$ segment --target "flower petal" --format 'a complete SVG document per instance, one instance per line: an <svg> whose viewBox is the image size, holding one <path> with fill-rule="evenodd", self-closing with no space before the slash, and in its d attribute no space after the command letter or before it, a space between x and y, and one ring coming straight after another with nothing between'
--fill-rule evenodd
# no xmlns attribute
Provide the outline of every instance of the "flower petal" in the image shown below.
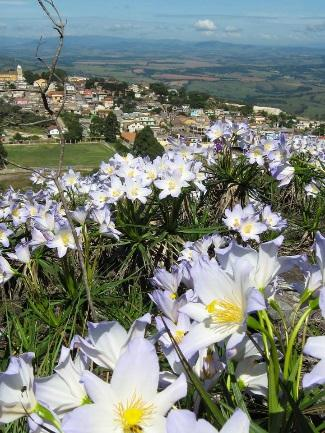
<svg viewBox="0 0 325 433"><path fill-rule="evenodd" d="M158 358L154 346L146 340L142 338L134 338L129 344L127 349L119 359L114 370L110 385L120 400L127 400L135 393L139 395L146 401L150 401L156 396L159 379L159 369Z"/></svg>
<svg viewBox="0 0 325 433"><path fill-rule="evenodd" d="M153 403L157 410L160 415L165 415L175 403L177 401L186 396L187 392L187 384L186 379L184 374L181 374L178 379L158 394L154 400Z"/></svg>

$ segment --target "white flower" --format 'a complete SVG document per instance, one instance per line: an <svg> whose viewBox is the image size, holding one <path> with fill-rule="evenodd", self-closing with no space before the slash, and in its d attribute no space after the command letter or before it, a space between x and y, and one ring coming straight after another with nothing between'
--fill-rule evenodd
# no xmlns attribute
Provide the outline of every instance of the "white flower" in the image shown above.
<svg viewBox="0 0 325 433"><path fill-rule="evenodd" d="M76 249L76 246L74 238L71 229L68 227L64 227L57 230L53 239L47 242L47 246L50 248L57 248L58 255L59 259L66 255L68 249Z"/></svg>
<svg viewBox="0 0 325 433"><path fill-rule="evenodd" d="M288 256L278 257L278 251L283 241L283 236L280 236L272 241L262 243L259 247L258 252L250 247L244 248L233 241L228 247L217 252L217 258L223 268L231 275L235 272L238 261L246 261L252 266L249 278L251 286L263 291L272 281L276 276L291 269L297 263L297 259L300 259L300 256Z"/></svg>
<svg viewBox="0 0 325 433"><path fill-rule="evenodd" d="M15 248L15 254L13 253L9 253L7 254L11 259L16 260L25 264L29 263L31 259L30 251L29 249L29 245L26 243L19 243L21 244L17 244Z"/></svg>
<svg viewBox="0 0 325 433"><path fill-rule="evenodd" d="M243 240L246 241L252 239L256 241L257 242L259 242L259 235L267 230L267 226L264 224L258 221L256 217L251 217L243 220L242 220L238 230Z"/></svg>
<svg viewBox="0 0 325 433"><path fill-rule="evenodd" d="M244 208L240 207L242 206L238 204L236 204L233 209L234 210L226 209L225 212L225 217L223 221L227 226L227 227L231 229L238 230L241 224L242 220L242 219L253 216L255 212L255 211L252 205L249 205Z"/></svg>
<svg viewBox="0 0 325 433"><path fill-rule="evenodd" d="M178 197L180 194L183 187L186 187L190 185L181 177L180 173L174 172L171 174L167 174L161 179L154 182L156 187L161 190L159 197L161 199L168 197L166 196Z"/></svg>
<svg viewBox="0 0 325 433"><path fill-rule="evenodd" d="M127 179L125 183L125 192L128 199L132 201L138 200L142 203L145 204L147 200L147 198L151 193L151 189L144 187L143 187L139 181Z"/></svg>
<svg viewBox="0 0 325 433"><path fill-rule="evenodd" d="M109 201L110 197L110 195L107 189L104 189L100 190L92 191L90 194L91 200L92 198L93 203L96 207L101 208L105 206Z"/></svg>
<svg viewBox="0 0 325 433"><path fill-rule="evenodd" d="M216 429L209 423L203 419L196 420L196 417L194 413L187 410L172 410L169 414L167 420L167 433L218 433L218 430ZM237 409L234 413L221 429L219 433L248 433L250 422L248 417L241 409Z"/></svg>
<svg viewBox="0 0 325 433"><path fill-rule="evenodd" d="M13 232L13 231L7 228L6 224L0 223L0 243L1 243L3 247L9 247L9 237Z"/></svg>
<svg viewBox="0 0 325 433"><path fill-rule="evenodd" d="M110 185L107 192L108 192L109 199L108 202L110 203L114 203L117 201L124 195L125 189L121 181L117 176L113 176L110 181Z"/></svg>
<svg viewBox="0 0 325 433"><path fill-rule="evenodd" d="M69 349L62 347L61 354L57 367L55 368L55 372L52 376L35 379L35 394L38 401L45 402L60 418L66 413L90 401L89 400L84 387L80 382L81 376L83 370L78 368L78 365L73 362L71 358Z"/></svg>
<svg viewBox="0 0 325 433"><path fill-rule="evenodd" d="M249 161L251 164L256 163L260 166L262 166L264 164L264 160L263 155L264 153L262 148L258 147L251 147L249 151L248 153L247 151L247 156L249 159Z"/></svg>
<svg viewBox="0 0 325 433"><path fill-rule="evenodd" d="M149 313L134 321L128 333L117 321L105 321L98 323L88 323L88 336L86 339L79 336L75 336L71 345L78 348L90 359L100 366L111 369L115 368L118 359L125 350L129 342L136 337L144 337L146 327L151 321L151 317Z"/></svg>
<svg viewBox="0 0 325 433"><path fill-rule="evenodd" d="M14 272L7 260L4 257L0 256L0 285L1 285L8 281L14 274Z"/></svg>
<svg viewBox="0 0 325 433"><path fill-rule="evenodd" d="M304 188L307 194L307 196L316 197L318 193L319 195L320 189L318 183L314 180L313 179L310 183L305 186L305 188Z"/></svg>
<svg viewBox="0 0 325 433"><path fill-rule="evenodd" d="M268 384L267 371L267 364L264 362L259 362L254 355L250 357L247 357L241 360L238 364L235 371L235 375L240 387L246 389L250 391L254 394L263 396L267 397Z"/></svg>
<svg viewBox="0 0 325 433"><path fill-rule="evenodd" d="M76 173L71 169L69 169L68 173L65 173L62 179L63 183L63 185L67 188L72 188L78 186L79 183L80 173Z"/></svg>
<svg viewBox="0 0 325 433"><path fill-rule="evenodd" d="M88 395L94 403L86 405L73 411L64 418L62 427L65 433L100 433L104 432L111 433L166 433L166 421L165 416L174 403L186 395L187 389L185 376L181 375L176 381L161 392L157 393L159 378L159 367L158 358L153 345L142 338L138 338L131 341L126 351L119 359L113 373L110 385L89 372L84 373L82 380Z"/></svg>
<svg viewBox="0 0 325 433"><path fill-rule="evenodd" d="M189 302L178 310L185 313L194 320L198 322L185 337L183 341L184 352L188 355L193 354L198 350L225 339L231 335L244 329L246 317L249 312L260 310L265 308L265 304L263 296L256 289L252 289L249 279L251 268L249 262L238 262L235 268L232 276L221 268L214 259L202 258L193 265L190 271L191 276L193 280L195 293L197 294L200 302Z"/></svg>
<svg viewBox="0 0 325 433"><path fill-rule="evenodd" d="M268 227L269 228L273 230L280 230L285 227L286 227L287 223L287 221L281 217L281 215L272 211L270 206L265 206L262 213L262 220Z"/></svg>
<svg viewBox="0 0 325 433"><path fill-rule="evenodd" d="M32 361L35 355L31 353L27 353L19 357L11 357L9 366L6 371L0 374L0 399L1 403L0 418L0 423L9 423L34 412L37 406L37 403L33 389L34 376L33 372Z"/></svg>

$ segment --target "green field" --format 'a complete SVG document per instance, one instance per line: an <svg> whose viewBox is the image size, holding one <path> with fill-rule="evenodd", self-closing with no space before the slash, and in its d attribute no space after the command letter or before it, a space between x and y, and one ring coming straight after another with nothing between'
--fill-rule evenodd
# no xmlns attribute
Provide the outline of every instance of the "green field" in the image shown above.
<svg viewBox="0 0 325 433"><path fill-rule="evenodd" d="M8 160L25 167L40 168L55 168L58 164L60 148L59 144L47 143L40 143L29 145L5 145L8 155ZM107 161L115 152L113 145L105 145L101 143L79 143L75 144L66 144L64 162L64 168L71 167L80 171L84 174L98 168L101 161ZM16 172L14 166L8 165L9 171L0 171L0 191L6 189L10 186L21 189L26 189L32 185L30 178L31 173L28 171L24 171L17 168Z"/></svg>
<svg viewBox="0 0 325 433"><path fill-rule="evenodd" d="M40 143L41 144L25 145L6 145L5 147L8 153L8 160L23 166L30 167L44 167L49 168L56 167L58 164L60 149L60 144ZM107 148L103 143L78 143L74 144L66 144L64 160L63 166L90 168L94 168L98 167L101 161L109 159L115 150Z"/></svg>

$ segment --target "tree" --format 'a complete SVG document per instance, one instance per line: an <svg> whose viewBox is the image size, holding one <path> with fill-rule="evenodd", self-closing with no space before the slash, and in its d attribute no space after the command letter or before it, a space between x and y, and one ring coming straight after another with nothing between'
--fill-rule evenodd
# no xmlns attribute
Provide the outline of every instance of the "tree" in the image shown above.
<svg viewBox="0 0 325 433"><path fill-rule="evenodd" d="M189 99L189 103L190 107L196 109L205 108L206 106L207 101L209 97L209 95L205 93L199 92L193 92L195 91L188 93Z"/></svg>
<svg viewBox="0 0 325 433"><path fill-rule="evenodd" d="M104 124L103 133L106 142L116 142L116 136L119 134L120 130L120 125L115 114L116 113L110 112L109 113L105 119Z"/></svg>
<svg viewBox="0 0 325 433"><path fill-rule="evenodd" d="M23 141L24 139L24 137L18 132L14 134L12 138L13 141L15 142L19 142L19 143Z"/></svg>
<svg viewBox="0 0 325 433"><path fill-rule="evenodd" d="M122 111L125 113L131 113L135 111L136 109L136 104L133 100L129 99L126 99L123 103L122 107Z"/></svg>
<svg viewBox="0 0 325 433"><path fill-rule="evenodd" d="M4 133L3 129L0 126L0 169L4 167L5 165L5 164L3 159L7 157L7 153L4 147L2 142L2 138Z"/></svg>
<svg viewBox="0 0 325 433"><path fill-rule="evenodd" d="M80 124L79 116L73 113L68 113L66 112L62 114L62 118L66 127L69 131L65 133L65 139L68 141L79 141L82 139L83 131L82 127Z"/></svg>
<svg viewBox="0 0 325 433"><path fill-rule="evenodd" d="M98 116L93 116L91 120L90 129L90 133L91 137L100 137L104 135L105 124L105 120L102 118Z"/></svg>
<svg viewBox="0 0 325 433"><path fill-rule="evenodd" d="M313 134L319 136L324 136L325 134L325 124L321 124L313 130Z"/></svg>
<svg viewBox="0 0 325 433"><path fill-rule="evenodd" d="M244 107L240 107L239 110L242 115L246 117L252 115L254 111L253 110L253 106L249 105L245 105Z"/></svg>
<svg viewBox="0 0 325 433"><path fill-rule="evenodd" d="M151 160L158 156L164 154L164 149L155 137L152 130L148 125L144 129L137 133L134 144L133 149L133 153L137 156L148 156Z"/></svg>
<svg viewBox="0 0 325 433"><path fill-rule="evenodd" d="M53 81L58 82L65 81L68 75L66 71L61 69L55 69L55 74L52 78ZM51 74L50 71L46 71L41 73L41 78L48 80Z"/></svg>
<svg viewBox="0 0 325 433"><path fill-rule="evenodd" d="M24 73L25 80L26 80L29 85L31 85L37 80L40 78L40 74L39 73L35 73L29 70L25 70Z"/></svg>
<svg viewBox="0 0 325 433"><path fill-rule="evenodd" d="M4 159L7 158L7 153L5 149L1 140L0 141L0 169L5 167L5 163ZM0 135L1 137L1 133Z"/></svg>
<svg viewBox="0 0 325 433"><path fill-rule="evenodd" d="M157 82L155 83L151 83L149 86L150 90L156 94L156 95L163 96L168 96L168 89L166 85L163 83Z"/></svg>

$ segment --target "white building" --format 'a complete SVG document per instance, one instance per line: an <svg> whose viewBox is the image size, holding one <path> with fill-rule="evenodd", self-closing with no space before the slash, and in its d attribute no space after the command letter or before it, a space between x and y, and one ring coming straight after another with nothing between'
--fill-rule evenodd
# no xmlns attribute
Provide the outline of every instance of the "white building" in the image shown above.
<svg viewBox="0 0 325 433"><path fill-rule="evenodd" d="M143 129L144 129L145 126L142 123L138 122L134 122L130 124L127 127L128 132L133 132L131 133L137 132Z"/></svg>
<svg viewBox="0 0 325 433"><path fill-rule="evenodd" d="M253 111L256 112L261 112L263 111L267 113L267 114L274 115L279 115L279 114L284 111L278 108L271 107L253 106Z"/></svg>

